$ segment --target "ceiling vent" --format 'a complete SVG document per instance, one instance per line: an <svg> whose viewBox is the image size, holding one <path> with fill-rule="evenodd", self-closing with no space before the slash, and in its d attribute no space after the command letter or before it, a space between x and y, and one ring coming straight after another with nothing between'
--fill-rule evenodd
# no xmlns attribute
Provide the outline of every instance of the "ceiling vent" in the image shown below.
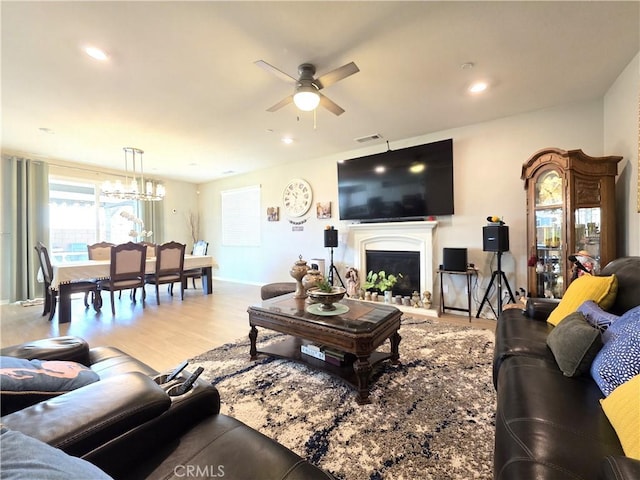
<svg viewBox="0 0 640 480"><path fill-rule="evenodd" d="M370 142L369 141L381 139L383 138L381 134L371 134L373 135L369 135L353 139L357 142L360 143Z"/></svg>

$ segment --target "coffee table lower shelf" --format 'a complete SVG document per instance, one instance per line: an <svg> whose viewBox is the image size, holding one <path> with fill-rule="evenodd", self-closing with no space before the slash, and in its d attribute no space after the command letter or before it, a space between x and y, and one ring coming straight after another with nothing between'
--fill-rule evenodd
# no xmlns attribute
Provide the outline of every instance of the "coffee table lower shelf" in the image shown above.
<svg viewBox="0 0 640 480"><path fill-rule="evenodd" d="M390 352L383 352L375 351L370 354L368 360L371 370L366 373L366 379L360 379L356 373L354 366L357 360L356 356L352 354L346 353L345 365L340 366L335 365L301 352L301 345L311 343L300 338L291 336L287 336L285 340L272 344L257 350L257 354L262 354L294 361L308 365L318 370L323 371L343 380L358 390L358 403L370 403L368 399L369 383L370 377L381 362L391 359L392 355ZM364 390L368 393L364 399L360 394Z"/></svg>

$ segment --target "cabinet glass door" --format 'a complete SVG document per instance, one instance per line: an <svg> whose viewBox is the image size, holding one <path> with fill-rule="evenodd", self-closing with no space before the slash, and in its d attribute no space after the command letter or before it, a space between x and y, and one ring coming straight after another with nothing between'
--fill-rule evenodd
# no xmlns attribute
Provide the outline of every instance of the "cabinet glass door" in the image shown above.
<svg viewBox="0 0 640 480"><path fill-rule="evenodd" d="M589 208L580 208L575 210L575 248L573 253L588 254L588 258L584 259L583 263L585 261L593 263L593 265L586 265L589 270L593 269L593 273L599 273L601 250L601 211L600 207L591 207Z"/></svg>
<svg viewBox="0 0 640 480"><path fill-rule="evenodd" d="M536 246L537 254L536 275L536 284L537 296L551 298L561 298L564 291L564 277L563 246L565 242L563 238L563 226L564 210L562 192L562 178L556 170L551 170L540 175L536 181L534 209L536 232Z"/></svg>

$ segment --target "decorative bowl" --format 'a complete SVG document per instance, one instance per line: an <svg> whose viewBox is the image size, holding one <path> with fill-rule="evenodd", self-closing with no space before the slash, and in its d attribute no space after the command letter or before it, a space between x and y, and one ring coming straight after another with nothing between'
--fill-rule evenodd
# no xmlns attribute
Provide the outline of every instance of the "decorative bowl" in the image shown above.
<svg viewBox="0 0 640 480"><path fill-rule="evenodd" d="M336 308L333 304L341 300L346 295L346 289L343 287L339 287L333 286L331 292L321 291L318 287L313 287L309 289L307 293L310 298L316 302L321 304L321 309L325 311L332 311Z"/></svg>

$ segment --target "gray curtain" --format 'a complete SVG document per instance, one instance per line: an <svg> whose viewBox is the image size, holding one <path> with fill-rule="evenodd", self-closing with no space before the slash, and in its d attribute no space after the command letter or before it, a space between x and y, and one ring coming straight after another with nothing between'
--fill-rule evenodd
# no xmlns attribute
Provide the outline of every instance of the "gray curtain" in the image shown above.
<svg viewBox="0 0 640 480"><path fill-rule="evenodd" d="M37 282L39 262L34 248L37 242L41 241L48 246L49 238L49 209L48 166L45 162L13 156L2 156L2 232L0 249L2 253L2 282L1 286L2 300L7 299L12 302L43 296L43 285Z"/></svg>
<svg viewBox="0 0 640 480"><path fill-rule="evenodd" d="M145 240L158 244L162 244L164 241L164 234L163 205L164 201L140 201L141 218L145 226L145 230L150 230L154 233L151 238Z"/></svg>

